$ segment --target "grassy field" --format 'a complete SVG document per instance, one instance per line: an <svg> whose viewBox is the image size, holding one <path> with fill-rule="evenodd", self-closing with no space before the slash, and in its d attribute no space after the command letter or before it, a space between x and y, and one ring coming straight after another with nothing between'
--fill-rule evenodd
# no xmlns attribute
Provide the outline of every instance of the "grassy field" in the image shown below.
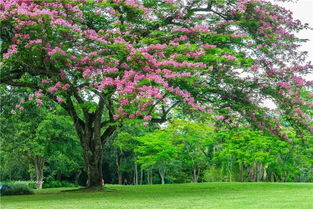
<svg viewBox="0 0 313 209"><path fill-rule="evenodd" d="M199 209L313 209L313 184L283 183L201 183L197 184L184 184L162 185L128 186L122 186L108 185L103 192L60 192L69 188L53 189L44 189L34 195L14 196L7 196L1 197L1 209L101 209L108 209L112 208L119 209L127 208L136 209L151 209L149 208L170 209L196 208Z"/></svg>

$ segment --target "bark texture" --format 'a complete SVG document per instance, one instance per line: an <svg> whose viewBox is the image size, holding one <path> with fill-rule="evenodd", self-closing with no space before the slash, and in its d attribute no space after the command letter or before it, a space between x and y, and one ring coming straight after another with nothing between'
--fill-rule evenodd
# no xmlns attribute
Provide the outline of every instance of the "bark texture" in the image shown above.
<svg viewBox="0 0 313 209"><path fill-rule="evenodd" d="M36 175L36 189L42 189L43 181L43 174L44 162L45 162L44 158L39 156L35 156L34 158L34 162Z"/></svg>

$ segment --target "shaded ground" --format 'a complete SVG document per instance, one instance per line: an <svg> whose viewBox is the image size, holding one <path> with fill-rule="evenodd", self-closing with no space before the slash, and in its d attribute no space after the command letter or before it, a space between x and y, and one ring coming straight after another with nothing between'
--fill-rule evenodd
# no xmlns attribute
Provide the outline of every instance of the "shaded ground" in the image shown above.
<svg viewBox="0 0 313 209"><path fill-rule="evenodd" d="M1 209L85 209L112 209L110 208L121 209L127 208L134 209L149 209L153 208L164 209L183 209L187 208L198 209L313 209L313 184L297 183L200 183L198 184L183 184L161 185L127 186L122 186L108 185L104 191L100 192L85 192L81 191L75 192L60 192L70 188L52 189L44 189L34 195L14 196L7 196L1 197Z"/></svg>

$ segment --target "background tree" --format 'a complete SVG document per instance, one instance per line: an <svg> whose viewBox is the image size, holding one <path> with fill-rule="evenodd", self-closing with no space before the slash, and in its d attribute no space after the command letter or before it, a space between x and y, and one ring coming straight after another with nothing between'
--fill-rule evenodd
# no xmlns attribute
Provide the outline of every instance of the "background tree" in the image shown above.
<svg viewBox="0 0 313 209"><path fill-rule="evenodd" d="M173 144L171 139L170 132L164 131L159 131L146 135L142 137L138 137L137 139L141 144L137 146L136 151L138 154L138 163L145 169L150 171L149 177L152 179L153 170L156 170L159 174L161 179L161 183L165 185L165 178L167 174L171 172L175 166L178 166L177 161L178 163L177 148ZM148 182L152 185L152 181L148 179Z"/></svg>
<svg viewBox="0 0 313 209"><path fill-rule="evenodd" d="M32 166L35 170L36 188L41 189L44 179L44 169L46 164L52 164L57 162L58 166L55 167L55 171L60 173L67 174L77 170L81 167L81 152L75 131L74 131L72 122L68 116L61 110L52 108L51 109L41 108L34 106L28 103L23 105L28 109L24 110L22 106L17 105L18 108L23 110L20 114L6 114L6 111L3 111L1 117L1 152L5 153L5 156L9 156L9 158L18 159L21 168L23 164ZM1 100L5 102L2 103L2 110L9 108L8 103L12 100L17 100L17 95L6 95L2 88ZM14 93L14 89L12 89L6 92ZM5 164L6 157L1 162ZM61 168L63 163L65 167ZM22 169L16 169L17 171Z"/></svg>

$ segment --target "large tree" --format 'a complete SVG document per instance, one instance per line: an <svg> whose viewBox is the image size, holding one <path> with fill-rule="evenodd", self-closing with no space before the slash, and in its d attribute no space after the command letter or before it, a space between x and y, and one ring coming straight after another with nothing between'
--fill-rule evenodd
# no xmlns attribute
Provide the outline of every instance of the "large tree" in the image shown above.
<svg viewBox="0 0 313 209"><path fill-rule="evenodd" d="M59 102L72 118L83 149L83 154L87 170L89 186L100 186L102 181L102 158L103 144L126 119L138 118L150 122L164 122L173 107L180 106L186 113L198 111L208 114L215 114L216 118L230 124L234 117L243 117L253 125L281 136L284 140L290 140L280 130L280 125L274 114L268 114L266 109L259 105L266 99L274 101L280 113L301 133L302 127L313 133L312 120L305 112L311 104L300 97L299 90L313 84L301 77L312 70L312 65L305 63L305 53L298 50L302 40L295 37L294 33L307 27L299 21L292 18L291 12L277 5L261 0L190 0L184 1L159 0L0 0L1 84L34 89L34 93L28 97L39 105L44 105L44 101L48 99Z"/></svg>

